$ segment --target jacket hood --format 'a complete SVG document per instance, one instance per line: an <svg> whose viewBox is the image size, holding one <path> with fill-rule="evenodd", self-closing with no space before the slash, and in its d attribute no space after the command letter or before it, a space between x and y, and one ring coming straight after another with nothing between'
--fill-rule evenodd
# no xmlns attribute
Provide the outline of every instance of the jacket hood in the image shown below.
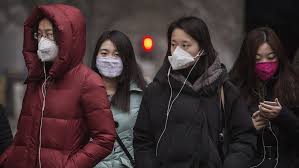
<svg viewBox="0 0 299 168"><path fill-rule="evenodd" d="M42 63L37 55L37 50L38 42L33 36L36 25L37 26L40 19L45 18L49 19L56 28L57 30L56 35L57 39L56 42L59 48L58 55L49 71L49 75L53 78L63 77L64 74L71 69L82 62L84 55L85 51L86 37L86 27L84 18L79 9L74 7L62 4L52 4L50 5L42 5L35 8L31 14L25 22L24 27L24 35L23 50L23 54L28 71L28 75L27 80L39 80L44 76L42 68Z"/></svg>

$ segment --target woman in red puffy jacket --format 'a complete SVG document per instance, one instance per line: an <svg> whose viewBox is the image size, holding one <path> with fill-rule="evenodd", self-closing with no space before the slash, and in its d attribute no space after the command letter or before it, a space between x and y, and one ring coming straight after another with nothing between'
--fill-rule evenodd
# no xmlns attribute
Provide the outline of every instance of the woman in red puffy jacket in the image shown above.
<svg viewBox="0 0 299 168"><path fill-rule="evenodd" d="M28 70L28 77L26 81L27 87L23 101L22 110L19 118L17 132L14 138L13 143L0 157L0 167L11 168L86 168L92 167L101 160L111 153L115 138L115 133L114 122L103 83L100 77L94 72L82 64L82 60L85 50L85 37L86 31L84 18L78 9L70 6L58 4L40 6L33 10L32 14L26 21L24 27L24 43L23 54Z"/></svg>

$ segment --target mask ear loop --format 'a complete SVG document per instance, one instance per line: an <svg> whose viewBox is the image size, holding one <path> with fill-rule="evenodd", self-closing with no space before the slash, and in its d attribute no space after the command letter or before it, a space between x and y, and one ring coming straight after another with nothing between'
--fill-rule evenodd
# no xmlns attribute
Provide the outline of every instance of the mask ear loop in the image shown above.
<svg viewBox="0 0 299 168"><path fill-rule="evenodd" d="M195 64L193 65L186 78L185 81L184 81L182 86L178 93L174 98L171 102L171 100L173 95L173 90L172 86L170 82L169 75L170 77L171 66L169 67L167 75L168 82L170 89L170 97L168 103L167 111L166 114L166 118L163 131L162 132L157 142L156 147L155 154L157 157L158 153L159 144L166 130L168 124L169 114L175 101L178 97L183 89L192 71L196 65L199 59L197 59Z"/></svg>
<svg viewBox="0 0 299 168"><path fill-rule="evenodd" d="M201 49L194 58L195 60L198 56L199 58L198 59L203 55L204 55L205 52L204 49Z"/></svg>
<svg viewBox="0 0 299 168"><path fill-rule="evenodd" d="M42 133L43 121L44 111L45 109L46 95L47 94L46 87L47 82L50 77L49 75L47 78L45 66L45 62L43 62L43 67L44 77L44 81L42 85L42 92L43 100L42 105L41 118L39 130L39 148L38 152L39 160L39 168L42 168L41 161L41 145Z"/></svg>

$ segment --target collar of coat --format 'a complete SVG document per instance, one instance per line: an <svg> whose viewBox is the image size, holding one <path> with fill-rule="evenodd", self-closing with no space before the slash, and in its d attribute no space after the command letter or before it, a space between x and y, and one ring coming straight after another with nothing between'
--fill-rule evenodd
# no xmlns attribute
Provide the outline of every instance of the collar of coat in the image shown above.
<svg viewBox="0 0 299 168"><path fill-rule="evenodd" d="M130 84L130 91L132 92L136 91L134 92L142 92L142 89L138 87L137 83L133 81L131 81Z"/></svg>
<svg viewBox="0 0 299 168"><path fill-rule="evenodd" d="M197 94L209 94L218 90L219 86L228 78L228 75L225 66L221 64L220 60L217 56L216 58L212 65L204 72L202 76L201 76L195 81L193 85L191 83L187 81L186 85L183 90L184 91L190 92L192 94L196 93ZM169 87L168 81L167 78L167 73L170 66L170 64L166 58L162 66L156 75L153 82L154 82L158 83L164 87ZM174 89L178 89L182 86L185 79L186 78L182 75L178 73L171 73L170 78L171 84Z"/></svg>
<svg viewBox="0 0 299 168"><path fill-rule="evenodd" d="M222 66L219 58L217 56L216 58L212 65L195 81L193 85L187 80L186 85L187 85L197 92L198 91L205 87L210 85L216 81L222 75L225 70ZM171 77L172 77L178 81L179 81L182 83L184 82L186 78L181 74L179 73L170 73Z"/></svg>

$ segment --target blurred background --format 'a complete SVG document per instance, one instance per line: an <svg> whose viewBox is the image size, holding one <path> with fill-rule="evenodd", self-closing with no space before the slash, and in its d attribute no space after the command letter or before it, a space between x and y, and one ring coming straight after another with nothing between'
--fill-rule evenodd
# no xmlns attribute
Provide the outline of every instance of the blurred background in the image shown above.
<svg viewBox="0 0 299 168"><path fill-rule="evenodd" d="M160 67L165 56L167 47L166 38L166 34L167 28L170 22L180 17L192 15L202 18L208 25L214 46L218 52L218 54L223 63L230 69L238 54L240 46L245 34L252 29L259 26L270 26L277 32L287 50L290 60L299 64L298 52L299 44L299 25L298 0L192 0L0 0L0 66L0 104L4 104L14 134L22 102L23 95L26 85L23 84L27 72L22 55L23 35L23 23L34 7L41 4L54 3L63 3L72 5L78 7L86 17L87 29L87 40L86 55L84 61L85 64L90 65L91 58L95 45L97 39L103 31L115 29L122 31L129 36L133 44L138 62L147 81L150 82ZM153 41L153 45L150 51L144 49L143 44L143 40L145 36L150 36Z"/></svg>

